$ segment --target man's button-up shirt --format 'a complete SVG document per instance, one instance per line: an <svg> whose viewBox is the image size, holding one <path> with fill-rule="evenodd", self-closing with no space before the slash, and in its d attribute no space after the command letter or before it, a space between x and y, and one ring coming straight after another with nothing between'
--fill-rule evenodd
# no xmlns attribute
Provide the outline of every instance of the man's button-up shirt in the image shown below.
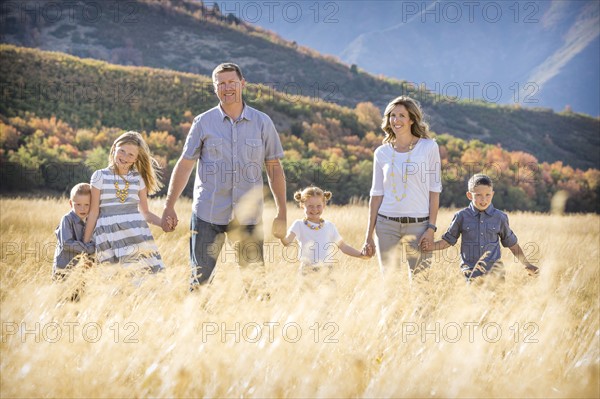
<svg viewBox="0 0 600 399"><path fill-rule="evenodd" d="M263 165L266 160L283 158L283 150L279 136L272 121L269 116L245 104L241 116L236 120L232 120L219 105L197 116L192 124L183 149L183 158L198 161L194 186L194 195L193 210L197 217L209 223L227 225L235 216L242 225L256 224L262 219L263 199L263 179L262 175Z"/></svg>

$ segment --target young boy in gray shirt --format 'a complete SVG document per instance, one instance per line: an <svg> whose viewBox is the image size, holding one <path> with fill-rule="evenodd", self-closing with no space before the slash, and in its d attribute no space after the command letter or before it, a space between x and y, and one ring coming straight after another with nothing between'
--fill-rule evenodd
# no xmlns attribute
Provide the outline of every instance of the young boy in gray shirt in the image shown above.
<svg viewBox="0 0 600 399"><path fill-rule="evenodd" d="M470 178L466 195L471 202L469 206L456 213L447 231L442 238L431 245L422 249L426 251L441 250L457 243L458 239L462 234L461 249L461 256L462 260L461 271L468 281L485 274L498 274L503 277L500 245L508 247L518 260L523 264L530 275L537 274L539 269L530 263L519 244L516 236L509 226L508 216L503 212L494 208L492 200L494 194L492 181L487 175L477 174Z"/></svg>
<svg viewBox="0 0 600 399"><path fill-rule="evenodd" d="M87 183L81 183L74 186L71 190L69 204L72 210L62 218L60 224L55 231L57 238L57 245L55 250L52 274L55 280L63 279L66 275L69 268L76 264L75 257L81 253L94 254L96 246L92 243L84 244L83 239L85 224L85 220L90 210L91 194L91 186Z"/></svg>

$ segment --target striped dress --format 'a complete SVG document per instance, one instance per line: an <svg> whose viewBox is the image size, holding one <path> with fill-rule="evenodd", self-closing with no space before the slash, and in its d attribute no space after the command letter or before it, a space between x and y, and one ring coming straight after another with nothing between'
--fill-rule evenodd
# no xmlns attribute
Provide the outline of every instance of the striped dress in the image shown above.
<svg viewBox="0 0 600 399"><path fill-rule="evenodd" d="M138 171L131 171L125 178L129 182L128 195L124 202L117 198L116 193L115 180L122 191L125 187L125 180L110 169L107 168L95 171L91 179L91 185L100 190L100 205L98 218L94 232L97 255L97 260L101 262L120 263L124 265L139 266L153 273L163 270L164 266L159 252L147 223L138 208L139 200L138 192L146 187L144 181Z"/></svg>

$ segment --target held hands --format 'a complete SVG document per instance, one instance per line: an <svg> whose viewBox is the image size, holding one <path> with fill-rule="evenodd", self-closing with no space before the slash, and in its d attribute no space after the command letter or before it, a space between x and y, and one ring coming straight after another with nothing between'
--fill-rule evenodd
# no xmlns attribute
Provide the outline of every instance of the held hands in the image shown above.
<svg viewBox="0 0 600 399"><path fill-rule="evenodd" d="M434 237L434 232L433 230L428 228L419 239L418 245L422 251L432 251L433 249Z"/></svg>
<svg viewBox="0 0 600 399"><path fill-rule="evenodd" d="M273 236L279 239L281 239L285 238L286 234L287 226L287 221L285 217L276 217L273 221L272 228L272 232Z"/></svg>
<svg viewBox="0 0 600 399"><path fill-rule="evenodd" d="M161 221L161 226L164 232L173 232L178 224L178 220L177 215L174 209L165 208L163 212L163 213Z"/></svg>
<svg viewBox="0 0 600 399"><path fill-rule="evenodd" d="M361 251L361 255L365 256L370 258L371 257L375 255L376 251L376 247L373 238L366 238L365 242Z"/></svg>

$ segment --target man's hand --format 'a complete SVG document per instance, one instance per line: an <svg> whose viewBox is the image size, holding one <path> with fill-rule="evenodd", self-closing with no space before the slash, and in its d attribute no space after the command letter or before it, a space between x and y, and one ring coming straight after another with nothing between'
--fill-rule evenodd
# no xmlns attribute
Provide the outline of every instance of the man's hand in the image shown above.
<svg viewBox="0 0 600 399"><path fill-rule="evenodd" d="M164 232L170 232L174 231L178 223L177 215L174 209L170 208L165 208L162 217L161 222L161 226Z"/></svg>
<svg viewBox="0 0 600 399"><path fill-rule="evenodd" d="M285 237L287 228L287 222L286 218L280 217L276 217L273 221L272 228L272 232L273 236L279 239L283 239Z"/></svg>

